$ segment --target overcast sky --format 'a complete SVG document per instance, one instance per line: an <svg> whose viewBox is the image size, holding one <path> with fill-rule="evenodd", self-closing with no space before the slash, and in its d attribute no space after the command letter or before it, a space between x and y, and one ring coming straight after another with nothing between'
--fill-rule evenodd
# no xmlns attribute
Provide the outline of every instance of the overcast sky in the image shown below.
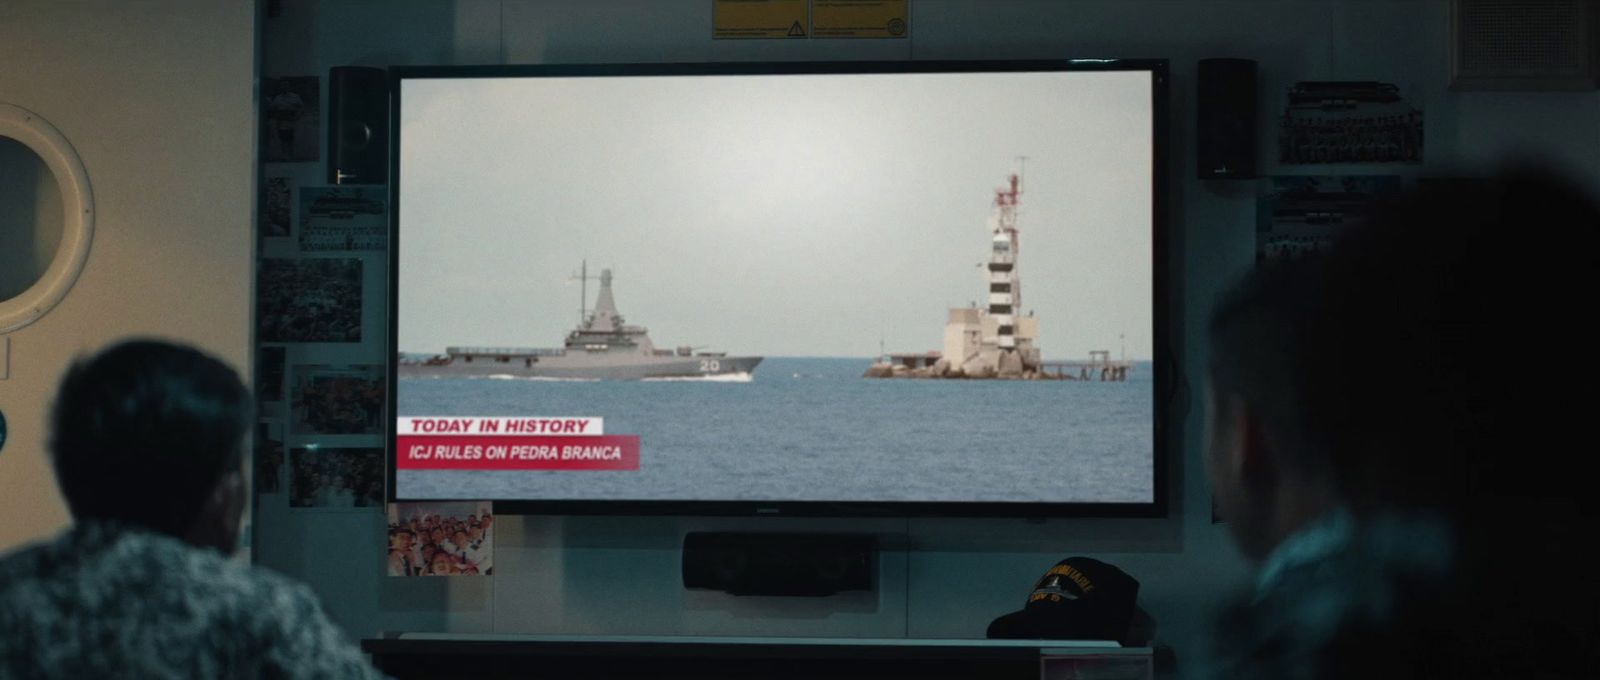
<svg viewBox="0 0 1600 680"><path fill-rule="evenodd" d="M734 354L873 357L882 337L889 352L939 349L948 308L988 298L984 272L994 191L1027 155L1020 227L1021 308L1036 310L1045 358L1078 360L1093 348L1117 351L1123 334L1130 359L1152 356L1151 119L1149 74L1136 72L406 80L401 113L399 349L432 353L453 345L557 347L578 318L579 286L568 279L587 258L591 275L612 267L616 303L628 322L647 326L657 347L693 345Z"/></svg>

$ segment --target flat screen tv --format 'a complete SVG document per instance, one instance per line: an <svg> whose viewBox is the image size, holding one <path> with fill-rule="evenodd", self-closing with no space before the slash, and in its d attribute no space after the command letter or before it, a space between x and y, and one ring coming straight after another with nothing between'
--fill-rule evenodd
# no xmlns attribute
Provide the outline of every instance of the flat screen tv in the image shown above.
<svg viewBox="0 0 1600 680"><path fill-rule="evenodd" d="M1024 61L405 68L392 71L389 499L403 501L493 500L505 511L548 513L1017 516L1163 515L1168 362L1163 244L1167 62L1159 60Z"/></svg>

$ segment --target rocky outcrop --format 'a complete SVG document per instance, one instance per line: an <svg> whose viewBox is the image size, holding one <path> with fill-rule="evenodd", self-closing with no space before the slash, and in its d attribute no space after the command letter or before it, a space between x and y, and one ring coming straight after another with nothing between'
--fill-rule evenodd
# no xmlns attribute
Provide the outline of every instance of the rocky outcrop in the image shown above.
<svg viewBox="0 0 1600 680"><path fill-rule="evenodd" d="M976 357L966 362L961 369L965 376L970 378L983 379L992 378L996 375L993 367Z"/></svg>
<svg viewBox="0 0 1600 680"><path fill-rule="evenodd" d="M1018 379L1022 377L1024 368L1022 358L1016 350L1008 350L1000 353L997 363L997 373L1000 378Z"/></svg>
<svg viewBox="0 0 1600 680"><path fill-rule="evenodd" d="M976 357L959 366L954 366L947 358L940 358L930 365L916 368L889 362L875 362L864 372L863 377L870 378L943 379L1058 380L1071 378L1025 366L1019 354L1013 351L1001 355L998 363L1000 370Z"/></svg>

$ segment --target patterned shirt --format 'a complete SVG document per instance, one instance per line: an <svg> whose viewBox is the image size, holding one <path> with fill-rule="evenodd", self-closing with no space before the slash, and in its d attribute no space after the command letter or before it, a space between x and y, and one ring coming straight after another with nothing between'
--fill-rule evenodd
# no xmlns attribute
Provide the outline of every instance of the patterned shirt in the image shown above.
<svg viewBox="0 0 1600 680"><path fill-rule="evenodd" d="M1233 680L1432 679L1444 680L1600 678L1590 588L1573 580L1591 577L1585 568L1551 564L1520 549L1514 537L1527 529L1484 527L1482 517L1453 524L1440 515L1392 512L1363 517L1340 511L1325 515L1282 543L1266 560L1253 593L1240 599L1214 627L1217 638L1215 663L1198 667L1195 677Z"/></svg>
<svg viewBox="0 0 1600 680"><path fill-rule="evenodd" d="M1457 566L1453 533L1442 517L1392 515L1358 519L1346 511L1334 511L1283 541L1264 563L1253 592L1230 607L1216 626L1215 664L1189 675L1199 678L1314 680L1338 678L1403 678L1432 677L1447 670L1436 661L1455 665L1461 660L1458 627L1466 622L1452 619L1450 613L1458 602L1456 587Z"/></svg>
<svg viewBox="0 0 1600 680"><path fill-rule="evenodd" d="M85 521L49 542L18 551L0 560L0 680L43 678L381 678L359 651L325 615L309 588L266 571L232 561L216 551L196 548L173 538L131 527Z"/></svg>

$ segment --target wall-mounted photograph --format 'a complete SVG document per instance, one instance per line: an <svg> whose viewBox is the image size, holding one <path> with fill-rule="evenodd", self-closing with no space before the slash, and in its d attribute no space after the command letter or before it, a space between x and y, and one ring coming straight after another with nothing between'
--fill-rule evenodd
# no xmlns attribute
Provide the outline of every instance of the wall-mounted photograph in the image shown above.
<svg viewBox="0 0 1600 680"><path fill-rule="evenodd" d="M1339 235L1367 222L1378 201L1399 192L1403 183L1398 175L1295 175L1264 178L1257 199L1256 259L1257 263L1281 259L1293 259L1317 255L1329 247Z"/></svg>
<svg viewBox="0 0 1600 680"><path fill-rule="evenodd" d="M283 470L286 457L284 443L283 424L276 422L262 422L257 424L254 454L254 486L257 494L273 494L281 492Z"/></svg>
<svg viewBox="0 0 1600 680"><path fill-rule="evenodd" d="M265 188L261 203L262 209L258 226L263 238L285 238L291 235L292 190L293 180L287 177L272 177L265 180Z"/></svg>
<svg viewBox="0 0 1600 680"><path fill-rule="evenodd" d="M294 369L294 382L289 405L294 435L361 434L379 434L382 430L382 416L385 406L385 371L382 365L296 365Z"/></svg>
<svg viewBox="0 0 1600 680"><path fill-rule="evenodd" d="M386 570L387 576L460 576L493 575L494 519L491 502L461 502L392 503L387 506L388 532Z"/></svg>
<svg viewBox="0 0 1600 680"><path fill-rule="evenodd" d="M257 292L257 342L305 342L354 343L362 340L363 262L358 259L298 259L268 258L259 262Z"/></svg>
<svg viewBox="0 0 1600 680"><path fill-rule="evenodd" d="M384 477L381 448L332 448L311 445L292 448L290 454L290 508L350 509L380 507L383 502Z"/></svg>
<svg viewBox="0 0 1600 680"><path fill-rule="evenodd" d="M283 394L286 365L286 348L279 346L259 346L257 352L256 376L255 380L256 398L259 403L275 402L283 400Z"/></svg>
<svg viewBox="0 0 1600 680"><path fill-rule="evenodd" d="M320 157L320 79L314 75L293 77L261 77L262 125L262 158L267 162L290 162L317 161Z"/></svg>
<svg viewBox="0 0 1600 680"><path fill-rule="evenodd" d="M299 225L297 237L300 251L346 251L385 250L389 229L386 205L386 188L381 186L328 186L301 188L299 195Z"/></svg>
<svg viewBox="0 0 1600 680"><path fill-rule="evenodd" d="M1280 161L1287 164L1422 163L1424 147L1423 111L1404 98L1396 85L1379 82L1298 82L1287 92L1285 109L1280 121L1279 137Z"/></svg>

